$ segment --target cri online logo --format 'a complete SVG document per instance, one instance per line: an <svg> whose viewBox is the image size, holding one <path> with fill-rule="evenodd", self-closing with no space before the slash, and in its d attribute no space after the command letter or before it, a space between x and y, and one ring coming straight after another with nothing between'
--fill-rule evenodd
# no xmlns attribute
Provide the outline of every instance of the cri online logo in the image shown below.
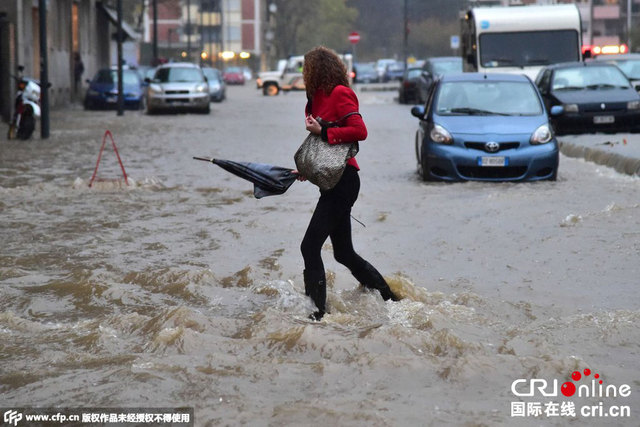
<svg viewBox="0 0 640 427"><path fill-rule="evenodd" d="M626 384L620 386L610 385L603 386L603 381L598 373L594 374L590 384L587 382L592 373L590 369L585 369L581 372L575 370L571 375L572 381L565 381L560 388L560 392L567 397L572 397L577 394L577 397L628 397L631 393L631 387ZM554 397L558 396L558 380L553 379L550 385L546 379L517 379L512 383L511 390L514 395L523 397L534 396L538 391L542 396L549 397ZM580 380L584 379L583 383L576 385Z"/></svg>

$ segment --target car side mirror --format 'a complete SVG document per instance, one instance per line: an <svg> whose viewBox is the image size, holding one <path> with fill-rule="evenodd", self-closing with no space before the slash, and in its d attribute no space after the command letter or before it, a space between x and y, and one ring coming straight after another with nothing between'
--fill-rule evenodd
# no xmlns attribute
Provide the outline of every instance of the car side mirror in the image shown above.
<svg viewBox="0 0 640 427"><path fill-rule="evenodd" d="M85 82L89 84L91 83L91 80L90 79L86 79Z"/></svg>
<svg viewBox="0 0 640 427"><path fill-rule="evenodd" d="M551 107L550 114L553 116L559 116L563 114L564 113L564 109L563 106L559 105L555 105Z"/></svg>
<svg viewBox="0 0 640 427"><path fill-rule="evenodd" d="M425 107L421 105L416 105L411 108L411 114L415 117L421 119L421 120L424 119L425 111Z"/></svg>
<svg viewBox="0 0 640 427"><path fill-rule="evenodd" d="M144 80L144 82L148 84L151 83L151 79L148 77L147 76Z"/></svg>
<svg viewBox="0 0 640 427"><path fill-rule="evenodd" d="M636 91L640 92L640 84L636 84L634 87Z"/></svg>

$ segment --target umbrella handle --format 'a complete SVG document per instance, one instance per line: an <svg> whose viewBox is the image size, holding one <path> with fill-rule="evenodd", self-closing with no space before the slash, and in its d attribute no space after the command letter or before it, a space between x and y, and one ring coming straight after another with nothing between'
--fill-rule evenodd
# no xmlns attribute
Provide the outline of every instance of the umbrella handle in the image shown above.
<svg viewBox="0 0 640 427"><path fill-rule="evenodd" d="M200 160L202 161L213 162L214 159L212 158L196 157L194 155L193 159Z"/></svg>

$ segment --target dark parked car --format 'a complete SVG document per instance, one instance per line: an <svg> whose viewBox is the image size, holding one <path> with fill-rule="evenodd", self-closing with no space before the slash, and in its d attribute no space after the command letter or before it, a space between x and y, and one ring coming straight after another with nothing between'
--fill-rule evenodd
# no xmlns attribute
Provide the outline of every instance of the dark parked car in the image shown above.
<svg viewBox="0 0 640 427"><path fill-rule="evenodd" d="M383 82L396 81L400 81L404 73L405 69L404 63L399 61L395 62L387 65L384 72L383 77Z"/></svg>
<svg viewBox="0 0 640 427"><path fill-rule="evenodd" d="M155 73L156 67L148 66L143 66L138 66L136 69L144 82L146 78L152 79Z"/></svg>
<svg viewBox="0 0 640 427"><path fill-rule="evenodd" d="M209 67L202 68L204 74L207 78L209 87L210 99L213 102L219 102L223 101L226 97L226 85L222 77L222 73L217 69Z"/></svg>
<svg viewBox="0 0 640 427"><path fill-rule="evenodd" d="M462 59L459 57L433 57L427 59L423 65L422 70L423 71L422 75L417 83L417 87L420 103L425 103L434 80L439 76L451 73L459 73L463 71Z"/></svg>
<svg viewBox="0 0 640 427"><path fill-rule="evenodd" d="M613 64L619 67L626 76L629 79L636 90L640 91L640 53L634 53L632 54L600 55L595 58L596 61L602 61Z"/></svg>
<svg viewBox="0 0 640 427"><path fill-rule="evenodd" d="M640 127L640 95L631 85L628 79L617 66L598 61L555 64L544 68L537 77L536 82L546 106L552 112L552 124L557 134L606 131L610 132L635 131Z"/></svg>
<svg viewBox="0 0 640 427"><path fill-rule="evenodd" d="M87 80L89 87L85 95L84 104L84 109L113 109L117 107L118 89L118 76L117 69L102 69L98 71L92 80ZM144 109L144 96L143 81L137 71L130 69L123 69L124 107L131 109Z"/></svg>
<svg viewBox="0 0 640 427"><path fill-rule="evenodd" d="M551 130L547 114L539 92L529 78L523 75L495 73L460 73L445 75L435 81L433 92L426 105L413 106L411 113L420 120L415 140L419 174L426 180L460 181L464 180L513 181L555 180L557 176L559 154L557 142Z"/></svg>
<svg viewBox="0 0 640 427"><path fill-rule="evenodd" d="M378 82L378 73L375 67L375 63L356 63L353 68L355 74L354 81L356 83L373 83Z"/></svg>
<svg viewBox="0 0 640 427"><path fill-rule="evenodd" d="M226 84L235 85L245 85L245 77L242 68L238 67L230 67L225 70L223 77Z"/></svg>
<svg viewBox="0 0 640 427"><path fill-rule="evenodd" d="M403 75L401 83L399 87L399 94L398 99L399 103L403 104L414 103L419 102L419 96L418 91L417 84L422 72L422 68L408 68Z"/></svg>

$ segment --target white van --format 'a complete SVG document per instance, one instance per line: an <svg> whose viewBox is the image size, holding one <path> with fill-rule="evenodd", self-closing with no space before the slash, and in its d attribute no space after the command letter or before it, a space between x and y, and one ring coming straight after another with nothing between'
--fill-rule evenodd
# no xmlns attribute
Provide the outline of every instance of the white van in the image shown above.
<svg viewBox="0 0 640 427"><path fill-rule="evenodd" d="M556 5L539 5L500 7L472 7L461 17L461 47L464 71L479 72L503 72L524 74L534 80L540 69L549 64L577 61L581 60L581 40L582 36L580 14L575 4L560 4Z"/></svg>

